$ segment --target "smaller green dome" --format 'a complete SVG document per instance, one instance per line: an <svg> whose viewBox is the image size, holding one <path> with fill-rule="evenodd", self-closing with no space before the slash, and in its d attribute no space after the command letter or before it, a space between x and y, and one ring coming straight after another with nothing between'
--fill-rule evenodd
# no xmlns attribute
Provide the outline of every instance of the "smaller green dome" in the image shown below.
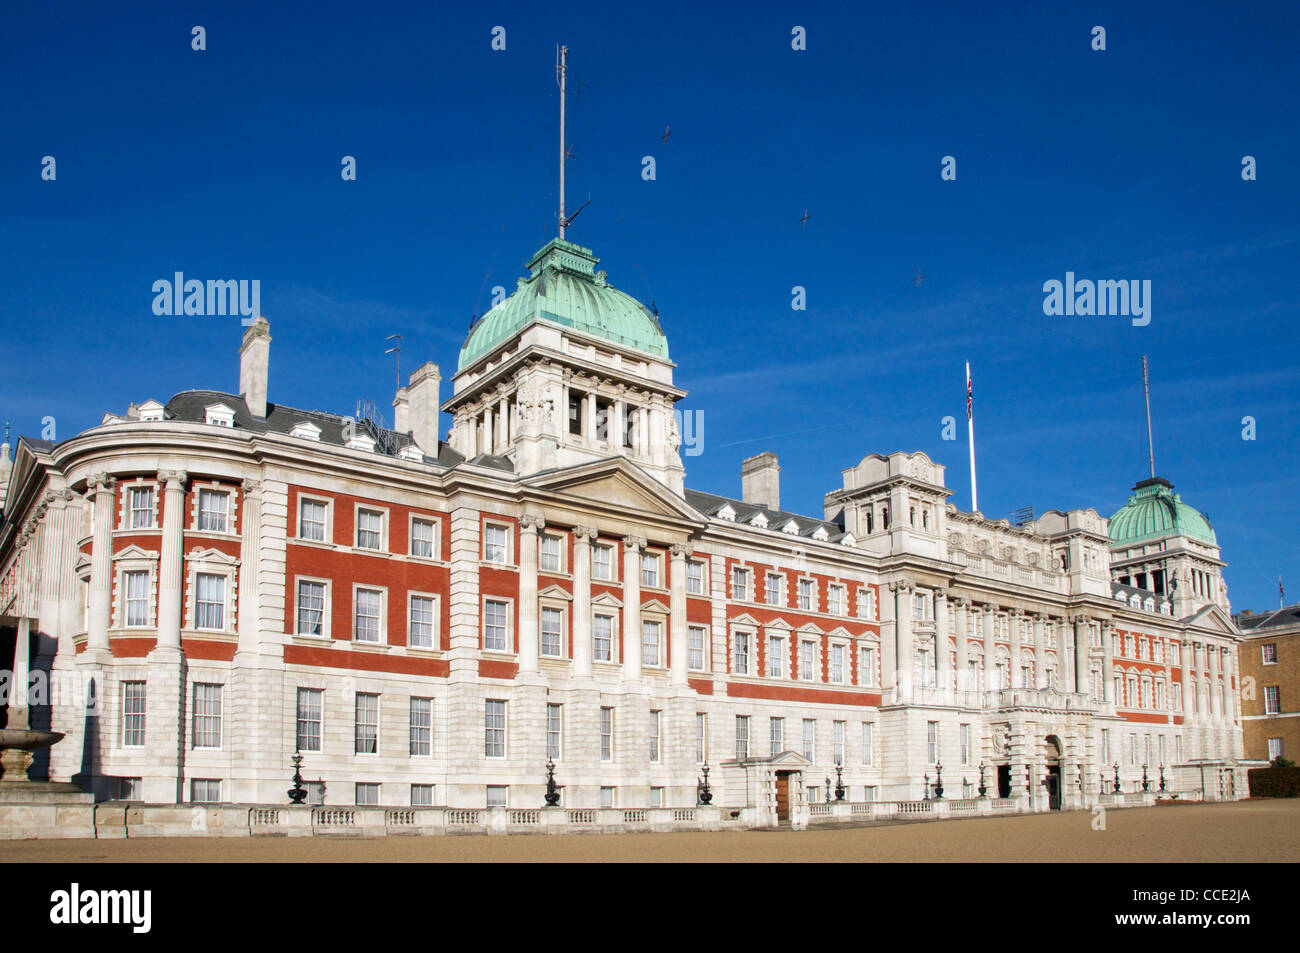
<svg viewBox="0 0 1300 953"><path fill-rule="evenodd" d="M458 370L462 370L539 319L572 328L667 359L667 342L655 314L634 298L608 285L605 271L594 270L599 260L590 249L561 239L552 239L529 260L530 277L519 279L516 291L474 323L459 355Z"/></svg>
<svg viewBox="0 0 1300 953"><path fill-rule="evenodd" d="M1138 483L1125 506L1111 516L1109 523L1109 535L1113 545L1122 545L1174 535L1184 535L1217 547L1217 538L1207 519L1200 512L1183 502L1169 481L1158 477Z"/></svg>

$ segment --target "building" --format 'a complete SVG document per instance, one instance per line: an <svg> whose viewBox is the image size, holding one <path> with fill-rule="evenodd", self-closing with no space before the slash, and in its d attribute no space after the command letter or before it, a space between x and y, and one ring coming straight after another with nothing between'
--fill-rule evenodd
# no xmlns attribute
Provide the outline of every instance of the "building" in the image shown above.
<svg viewBox="0 0 1300 953"><path fill-rule="evenodd" d="M1297 689L1300 685L1300 605L1291 605L1269 613L1253 613L1247 610L1233 618L1241 631L1242 713L1245 757L1250 760L1271 761L1279 757L1295 760L1300 753L1300 701L1297 697Z"/></svg>
<svg viewBox="0 0 1300 953"><path fill-rule="evenodd" d="M817 516L783 511L775 455L744 460L738 498L685 489L673 363L655 313L611 286L591 250L557 238L534 254L515 292L471 327L445 400L438 366L424 364L394 396L394 428L269 403L269 324L261 318L242 337L238 393L195 390L141 403L58 445L23 437L14 450L0 530L0 622L54 684L94 686L84 698L57 692L34 716L68 735L48 752L48 773L114 797L156 802L282 803L296 750L317 800L337 804L540 807L549 759L566 807L693 805L707 763L717 804L749 808L758 822L774 821L843 782L849 801L924 799L941 779L947 798L974 797L983 778L990 795L1023 810L1084 807L1118 784L1234 798L1243 790L1237 646L1213 530L1160 479L1147 480L1109 521L1091 509L1046 513L1021 526L956 509L941 466L920 452L871 453L848 465ZM448 439L439 440L440 410L453 418Z"/></svg>

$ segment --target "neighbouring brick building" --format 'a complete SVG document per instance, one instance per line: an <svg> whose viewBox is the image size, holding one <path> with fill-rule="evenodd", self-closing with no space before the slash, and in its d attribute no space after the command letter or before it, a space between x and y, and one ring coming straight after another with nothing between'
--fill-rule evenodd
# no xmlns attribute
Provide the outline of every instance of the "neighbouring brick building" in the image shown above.
<svg viewBox="0 0 1300 953"><path fill-rule="evenodd" d="M1300 760L1300 605L1291 605L1266 614L1245 611L1234 617L1243 639L1239 645L1243 683L1242 708L1245 758L1252 760L1272 760L1278 757Z"/></svg>

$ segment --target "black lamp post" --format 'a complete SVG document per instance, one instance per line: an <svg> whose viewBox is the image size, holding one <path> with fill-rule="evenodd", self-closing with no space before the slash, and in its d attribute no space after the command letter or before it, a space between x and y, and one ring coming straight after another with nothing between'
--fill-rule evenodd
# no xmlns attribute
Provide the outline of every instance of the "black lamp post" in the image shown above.
<svg viewBox="0 0 1300 953"><path fill-rule="evenodd" d="M1099 774L1100 779L1099 786L1099 794L1104 795L1106 792L1106 776L1104 771Z"/></svg>
<svg viewBox="0 0 1300 953"><path fill-rule="evenodd" d="M828 775L825 779L826 791L825 802L829 804L832 799L832 788L830 779Z"/></svg>
<svg viewBox="0 0 1300 953"><path fill-rule="evenodd" d="M923 790L923 801L930 801L930 786L928 772L924 773Z"/></svg>
<svg viewBox="0 0 1300 953"><path fill-rule="evenodd" d="M982 760L979 766L979 783L978 790L980 798L985 798L987 793L987 787L985 781L985 764Z"/></svg>
<svg viewBox="0 0 1300 953"><path fill-rule="evenodd" d="M1162 764L1159 768L1159 792L1166 792L1166 780L1164 774L1164 765Z"/></svg>
<svg viewBox="0 0 1300 953"><path fill-rule="evenodd" d="M1117 761L1114 765L1114 793L1118 794L1121 793L1121 785L1119 775L1118 765Z"/></svg>
<svg viewBox="0 0 1300 953"><path fill-rule="evenodd" d="M934 795L935 799L942 799L944 790L942 782L942 766L941 762L936 762L936 780L934 790Z"/></svg>
<svg viewBox="0 0 1300 953"><path fill-rule="evenodd" d="M702 805L709 805L712 800L712 795L708 779L710 769L706 761L702 768L703 774L703 778L700 784L699 796L699 800Z"/></svg>
<svg viewBox="0 0 1300 953"><path fill-rule="evenodd" d="M554 774L554 770L555 766L553 760L549 759L546 765L547 771L547 775L546 792L544 798L547 807L556 807L560 799L560 793L555 783Z"/></svg>
<svg viewBox="0 0 1300 953"><path fill-rule="evenodd" d="M1148 775L1148 767L1145 762L1143 766L1142 787L1143 792L1149 791L1150 782Z"/></svg>
<svg viewBox="0 0 1300 953"><path fill-rule="evenodd" d="M287 793L292 804L302 804L308 796L308 792L304 787L300 769L303 758L300 752L296 751L292 759L294 769L294 773L292 778L293 786Z"/></svg>
<svg viewBox="0 0 1300 953"><path fill-rule="evenodd" d="M842 765L837 761L836 766L836 775L835 798L838 801L843 801L845 798L845 790L842 779Z"/></svg>

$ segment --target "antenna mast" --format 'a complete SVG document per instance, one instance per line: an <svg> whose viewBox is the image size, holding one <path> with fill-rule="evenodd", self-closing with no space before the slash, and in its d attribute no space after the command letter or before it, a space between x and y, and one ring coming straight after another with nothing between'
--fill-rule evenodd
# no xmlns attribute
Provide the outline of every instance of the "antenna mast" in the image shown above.
<svg viewBox="0 0 1300 953"><path fill-rule="evenodd" d="M1149 460L1151 477L1155 478L1154 458L1150 403L1148 364L1147 356L1143 355L1142 360L1148 435Z"/></svg>
<svg viewBox="0 0 1300 953"><path fill-rule="evenodd" d="M560 46L559 51L559 59L557 68L560 93L560 126L559 149L559 237L564 240L566 230L565 195L565 170L566 156L565 133L566 86L567 46Z"/></svg>

